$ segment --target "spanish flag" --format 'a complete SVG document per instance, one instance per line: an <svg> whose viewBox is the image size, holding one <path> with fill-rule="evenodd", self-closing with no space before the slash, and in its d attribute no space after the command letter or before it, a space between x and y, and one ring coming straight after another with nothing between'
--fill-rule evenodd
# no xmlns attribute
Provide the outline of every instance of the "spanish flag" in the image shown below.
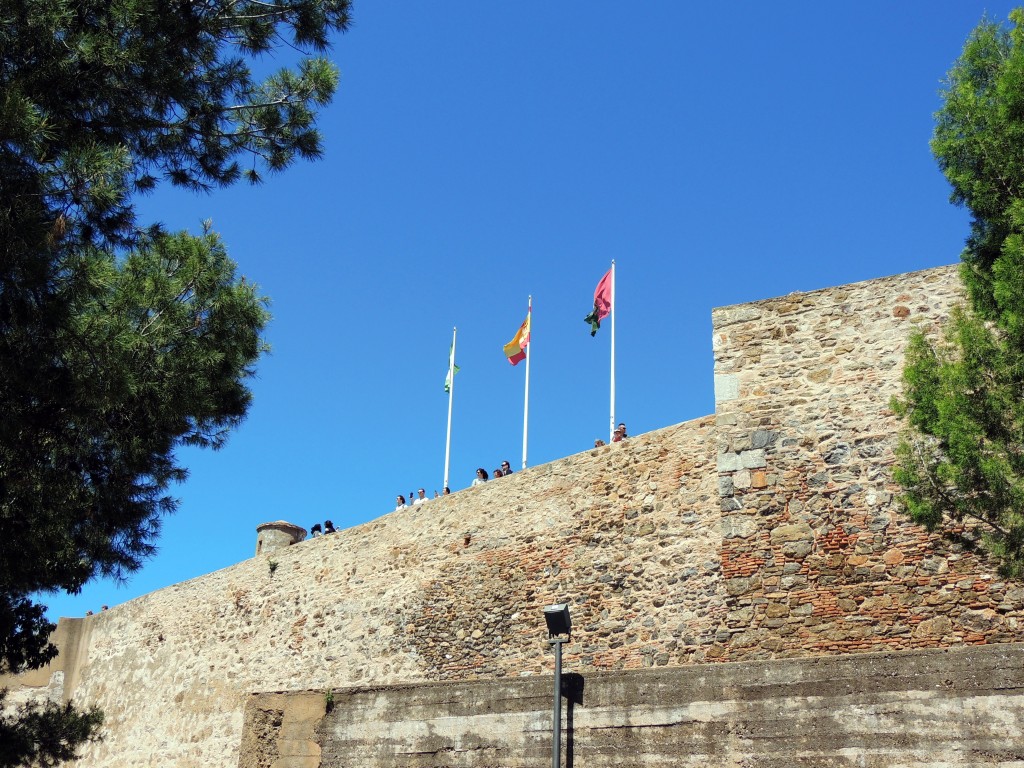
<svg viewBox="0 0 1024 768"><path fill-rule="evenodd" d="M527 316L511 341L504 346L503 351L511 364L515 365L526 357L526 350L530 340L530 329L531 321L529 310Z"/></svg>

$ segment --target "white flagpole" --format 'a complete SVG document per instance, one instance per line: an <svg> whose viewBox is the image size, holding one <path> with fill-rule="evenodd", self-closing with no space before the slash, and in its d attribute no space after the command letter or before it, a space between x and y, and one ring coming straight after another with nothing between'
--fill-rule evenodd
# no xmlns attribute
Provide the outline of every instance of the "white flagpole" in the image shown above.
<svg viewBox="0 0 1024 768"><path fill-rule="evenodd" d="M450 354L448 378L449 401L447 423L446 447L445 452L444 477L443 487L449 487L450 446L451 440L451 433L452 411L454 384L454 368L456 336L456 328L453 328L453 336Z"/></svg>
<svg viewBox="0 0 1024 768"><path fill-rule="evenodd" d="M523 438L522 461L522 468L525 469L527 465L527 448L528 426L530 364L532 342L532 296L528 296L528 317L529 339L526 350L525 392L524 397Z"/></svg>
<svg viewBox="0 0 1024 768"><path fill-rule="evenodd" d="M611 314L611 361L610 384L610 431L609 444L614 437L615 423L615 322L617 311L615 300L615 261L612 259L611 268L611 304L610 308Z"/></svg>

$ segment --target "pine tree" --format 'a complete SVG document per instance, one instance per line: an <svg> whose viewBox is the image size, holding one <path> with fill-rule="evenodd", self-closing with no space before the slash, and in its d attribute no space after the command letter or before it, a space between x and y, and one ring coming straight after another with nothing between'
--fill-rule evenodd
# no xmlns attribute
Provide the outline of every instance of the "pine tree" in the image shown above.
<svg viewBox="0 0 1024 768"><path fill-rule="evenodd" d="M133 198L163 182L201 191L243 180L255 183L301 159L316 159L323 152L315 118L337 89L337 70L322 56L309 57L258 82L248 69L252 58L283 46L323 54L332 34L349 27L349 0L0 0L0 673L39 667L54 656L47 639L53 627L33 595L57 590L76 591L97 574L123 578L152 553L162 517L176 508L168 488L187 474L174 457L179 445L219 447L245 415L251 398L245 383L264 348L261 334L269 316L257 287L239 278L216 233L172 233L136 222ZM52 762L73 756L76 746L97 735L101 714L44 704L0 717L0 767Z"/></svg>
<svg viewBox="0 0 1024 768"><path fill-rule="evenodd" d="M961 273L970 303L955 311L941 339L917 333L909 346L902 399L893 402L910 427L899 448L895 479L904 487L903 501L912 518L933 530L943 529L970 545L979 544L999 559L1005 574L1024 575L1024 9L1012 11L1010 28L985 20L973 31L947 79L932 145L933 153L952 187L951 201L972 213L971 232L962 255Z"/></svg>

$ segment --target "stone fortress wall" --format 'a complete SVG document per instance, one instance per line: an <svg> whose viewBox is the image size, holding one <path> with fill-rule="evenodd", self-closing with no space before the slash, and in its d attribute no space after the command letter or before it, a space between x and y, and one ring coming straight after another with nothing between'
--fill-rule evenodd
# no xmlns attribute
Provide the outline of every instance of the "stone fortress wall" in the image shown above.
<svg viewBox="0 0 1024 768"><path fill-rule="evenodd" d="M712 652L730 660L827 653L888 650L1021 640L1024 588L1001 580L990 565L945 543L909 521L896 507L889 471L900 425L887 405L900 391L905 346L910 327L936 328L962 294L955 268L942 268L721 309L714 311L716 400L715 426L722 511L721 569L729 610L725 625L731 637Z"/></svg>
<svg viewBox="0 0 1024 768"><path fill-rule="evenodd" d="M254 729L280 734L284 724L245 704L252 692L309 689L295 727L311 732L324 716L323 690L351 686L369 690L434 681L469 685L476 680L508 681L550 673L550 651L542 640L541 608L555 602L570 602L575 634L565 649L565 667L581 675L655 675L701 664L970 646L1024 641L1024 587L1000 580L992 564L912 525L897 511L888 472L898 427L887 403L898 390L906 336L913 325L936 325L961 296L955 268L947 267L715 310L714 319L716 413L537 467L343 531L271 552L82 619L61 620L62 653L50 668L13 681L16 696L47 695L98 705L107 713L107 739L87 750L81 764L93 766L227 766L276 764L252 745ZM316 739L303 739L293 765L321 765Z"/></svg>

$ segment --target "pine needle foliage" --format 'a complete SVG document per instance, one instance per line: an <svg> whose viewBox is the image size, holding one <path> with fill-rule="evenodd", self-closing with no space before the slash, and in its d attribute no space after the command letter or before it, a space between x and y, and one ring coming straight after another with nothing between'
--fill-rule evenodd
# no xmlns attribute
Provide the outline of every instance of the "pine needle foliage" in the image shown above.
<svg viewBox="0 0 1024 768"><path fill-rule="evenodd" d="M28 702L0 715L0 768L15 768L26 765L50 768L77 757L77 747L85 741L95 740L95 735L103 721L103 715L96 707L80 713L72 704L59 705L53 702ZM0 690L0 706L4 705L4 692Z"/></svg>
<svg viewBox="0 0 1024 768"><path fill-rule="evenodd" d="M952 187L951 202L972 212L971 231L962 254L961 274L970 303L955 310L941 338L918 331L908 346L903 396L892 404L909 426L899 446L895 479L903 488L902 502L913 519L931 530L942 530L969 545L980 545L998 560L1005 575L1024 577L1024 25L1024 9L1011 12L1009 27L984 20L969 36L963 52L948 75L932 143L933 153Z"/></svg>
<svg viewBox="0 0 1024 768"><path fill-rule="evenodd" d="M0 0L0 674L39 667L55 655L39 594L60 590L75 592L98 574L122 579L154 552L161 518L177 507L169 488L187 475L174 456L180 445L219 448L245 416L252 396L246 384L262 352L268 305L257 286L240 277L220 238L207 227L198 235L137 223L134 199L163 183L206 192L244 179L254 183L324 151L316 117L336 91L339 73L324 56L332 36L350 25L350 0ZM101 716L59 707L29 708L0 720L0 765L46 764L71 757L77 745L97 736ZM258 79L249 66L281 49L298 62Z"/></svg>

